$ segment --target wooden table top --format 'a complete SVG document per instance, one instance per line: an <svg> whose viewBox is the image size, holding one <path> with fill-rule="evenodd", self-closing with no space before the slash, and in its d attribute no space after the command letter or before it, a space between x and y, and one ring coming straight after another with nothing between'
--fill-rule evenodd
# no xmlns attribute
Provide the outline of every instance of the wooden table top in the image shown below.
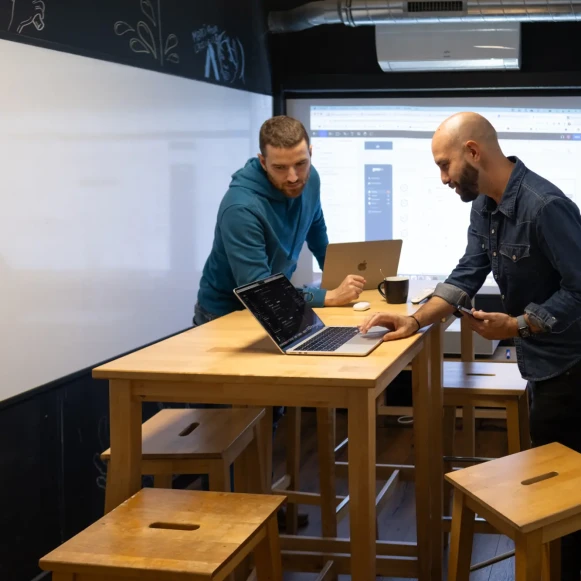
<svg viewBox="0 0 581 581"><path fill-rule="evenodd" d="M93 369L93 377L103 379L148 380L217 383L246 383L340 385L347 387L374 387L390 367L405 357L421 338L421 334L397 341L383 343L366 357L289 355L282 354L250 313L246 310L236 312L199 327L191 329ZM354 311L352 306L316 309L318 315L328 326L357 325L374 312L387 311L406 315L415 312L418 307L410 304L388 305L375 290L363 292L359 300L371 302L371 309L363 312Z"/></svg>

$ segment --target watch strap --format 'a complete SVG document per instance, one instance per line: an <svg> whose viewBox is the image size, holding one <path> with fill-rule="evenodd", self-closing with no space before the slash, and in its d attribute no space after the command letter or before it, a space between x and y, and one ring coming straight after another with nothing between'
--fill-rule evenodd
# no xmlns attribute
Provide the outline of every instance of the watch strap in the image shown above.
<svg viewBox="0 0 581 581"><path fill-rule="evenodd" d="M523 338L530 337L531 333L526 321L525 316L521 315L516 318L517 320L517 324L519 336Z"/></svg>

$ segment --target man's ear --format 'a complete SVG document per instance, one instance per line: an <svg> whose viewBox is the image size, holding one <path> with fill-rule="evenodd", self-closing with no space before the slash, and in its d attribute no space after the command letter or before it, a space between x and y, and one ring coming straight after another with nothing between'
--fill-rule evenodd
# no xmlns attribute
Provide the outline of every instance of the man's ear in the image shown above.
<svg viewBox="0 0 581 581"><path fill-rule="evenodd" d="M309 154L311 158L312 156L312 152L313 146L311 145L309 145Z"/></svg>
<svg viewBox="0 0 581 581"><path fill-rule="evenodd" d="M266 171L267 170L266 165L266 160L264 156L260 153L258 153L257 156L263 169Z"/></svg>
<svg viewBox="0 0 581 581"><path fill-rule="evenodd" d="M480 158L480 145L476 141L468 140L465 145L467 152L473 161L478 161Z"/></svg>

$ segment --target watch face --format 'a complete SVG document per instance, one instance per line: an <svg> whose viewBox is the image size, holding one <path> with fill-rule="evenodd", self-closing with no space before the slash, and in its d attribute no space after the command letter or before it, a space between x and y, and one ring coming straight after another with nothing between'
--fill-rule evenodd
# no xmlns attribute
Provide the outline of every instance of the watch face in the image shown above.
<svg viewBox="0 0 581 581"><path fill-rule="evenodd" d="M520 315L517 319L518 329L518 333L520 337L525 338L530 336L530 330L528 326L524 317Z"/></svg>

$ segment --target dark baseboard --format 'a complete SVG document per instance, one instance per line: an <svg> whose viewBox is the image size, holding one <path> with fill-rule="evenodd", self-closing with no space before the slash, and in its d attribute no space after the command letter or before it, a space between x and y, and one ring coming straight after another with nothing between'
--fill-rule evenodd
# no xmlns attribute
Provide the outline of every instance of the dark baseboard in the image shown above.
<svg viewBox="0 0 581 581"><path fill-rule="evenodd" d="M107 381L93 379L89 368L37 388L0 403L0 440L4 443L0 450L0 464L2 471L0 482L0 497L6 501L2 517L3 528L10 531L9 541L0 543L0 579L14 581L49 579L37 566L40 558L103 516L106 468L100 459L100 453L109 447L109 397ZM143 421L147 420L164 406L149 402L143 405ZM192 481L181 477L175 482L176 487L184 487ZM152 486L152 479L145 477L143 485Z"/></svg>

